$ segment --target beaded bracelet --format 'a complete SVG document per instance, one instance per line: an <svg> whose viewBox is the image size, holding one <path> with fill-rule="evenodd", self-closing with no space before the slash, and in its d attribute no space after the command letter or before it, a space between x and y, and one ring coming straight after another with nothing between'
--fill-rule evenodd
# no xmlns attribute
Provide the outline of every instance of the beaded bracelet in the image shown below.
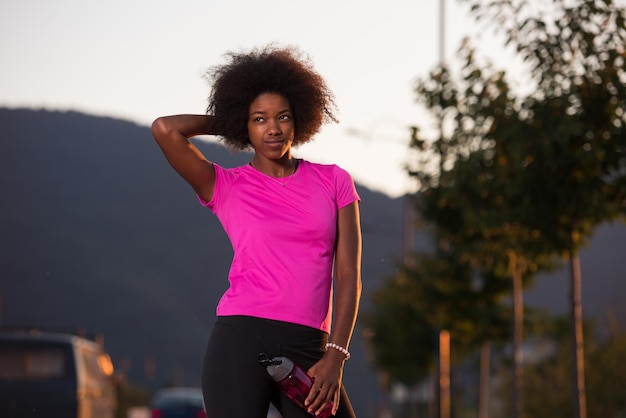
<svg viewBox="0 0 626 418"><path fill-rule="evenodd" d="M345 359L347 360L350 359L351 355L349 351L345 348L336 344L332 343L328 342L330 343L326 343L326 347L327 349L330 347L335 349L339 351L345 355Z"/></svg>

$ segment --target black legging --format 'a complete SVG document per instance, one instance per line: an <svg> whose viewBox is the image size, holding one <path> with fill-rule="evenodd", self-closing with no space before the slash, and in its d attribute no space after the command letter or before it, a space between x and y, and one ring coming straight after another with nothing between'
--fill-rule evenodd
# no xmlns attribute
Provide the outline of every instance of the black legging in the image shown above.
<svg viewBox="0 0 626 418"><path fill-rule="evenodd" d="M258 355L265 352L269 357L286 356L306 371L323 356L328 336L325 332L309 327L283 322L244 316L218 317L211 333L205 355L202 376L202 385L207 416L219 418L266 418L271 402L284 418L312 418L309 414L283 395L263 367L257 361ZM354 418L355 414L342 384L340 403L336 417L341 418Z"/></svg>

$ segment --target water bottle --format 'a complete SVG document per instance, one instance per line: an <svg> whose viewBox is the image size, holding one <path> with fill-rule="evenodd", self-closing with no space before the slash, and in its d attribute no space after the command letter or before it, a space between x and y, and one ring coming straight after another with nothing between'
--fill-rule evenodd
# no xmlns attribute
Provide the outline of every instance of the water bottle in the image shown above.
<svg viewBox="0 0 626 418"><path fill-rule="evenodd" d="M275 357L271 360L266 354L262 353L258 357L259 363L266 368L267 372L278 385L283 393L294 402L302 408L306 410L307 408L304 404L305 399L307 398L314 380L303 370L289 359L285 357ZM332 401L327 406L317 417L324 418L328 418L332 416Z"/></svg>

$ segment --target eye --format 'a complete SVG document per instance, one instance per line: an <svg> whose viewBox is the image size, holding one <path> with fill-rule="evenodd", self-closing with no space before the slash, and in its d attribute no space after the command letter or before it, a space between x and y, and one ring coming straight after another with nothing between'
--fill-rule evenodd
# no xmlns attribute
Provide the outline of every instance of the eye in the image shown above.
<svg viewBox="0 0 626 418"><path fill-rule="evenodd" d="M291 119L291 116L288 114L282 114L284 115L280 115L279 118L280 121L287 121Z"/></svg>
<svg viewBox="0 0 626 418"><path fill-rule="evenodd" d="M263 122L265 119L263 117L259 116L252 119L252 121L256 123Z"/></svg>

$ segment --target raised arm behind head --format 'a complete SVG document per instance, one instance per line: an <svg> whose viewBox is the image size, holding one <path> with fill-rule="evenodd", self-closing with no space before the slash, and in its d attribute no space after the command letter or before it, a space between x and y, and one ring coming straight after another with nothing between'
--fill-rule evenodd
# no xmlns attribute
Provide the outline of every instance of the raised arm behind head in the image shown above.
<svg viewBox="0 0 626 418"><path fill-rule="evenodd" d="M204 201L211 201L215 180L215 170L212 162L208 161L195 145L190 142L189 138L200 135L214 135L218 133L213 130L214 117L205 115L175 115L156 118L151 129L153 136L170 164L178 173L194 190Z"/></svg>

